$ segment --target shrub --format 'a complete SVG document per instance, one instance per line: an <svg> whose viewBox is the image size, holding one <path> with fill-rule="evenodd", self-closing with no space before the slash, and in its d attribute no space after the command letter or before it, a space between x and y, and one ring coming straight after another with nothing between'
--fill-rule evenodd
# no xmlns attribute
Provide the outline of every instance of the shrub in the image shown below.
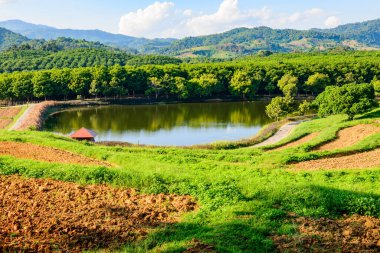
<svg viewBox="0 0 380 253"><path fill-rule="evenodd" d="M374 90L373 85L369 84L348 84L341 87L330 86L316 98L315 103L318 107L318 116L324 117L330 115L339 114L343 113L348 115L349 120L352 120L356 114L364 113L365 112L374 106L375 102L374 97Z"/></svg>

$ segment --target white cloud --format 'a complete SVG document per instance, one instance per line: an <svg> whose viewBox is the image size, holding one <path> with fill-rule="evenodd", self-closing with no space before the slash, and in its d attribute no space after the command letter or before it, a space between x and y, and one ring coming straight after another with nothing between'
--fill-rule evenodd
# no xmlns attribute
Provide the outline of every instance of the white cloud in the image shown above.
<svg viewBox="0 0 380 253"><path fill-rule="evenodd" d="M120 18L119 29L120 33L138 37L143 36L151 38L162 35L162 31L161 29L165 20L168 20L173 12L174 3L170 2L156 2L144 9L140 9L135 12L131 12L125 15Z"/></svg>
<svg viewBox="0 0 380 253"><path fill-rule="evenodd" d="M339 23L339 19L334 16L329 17L325 11L319 8L314 8L293 13L274 13L270 8L266 7L259 9L246 9L244 10L239 7L239 0L223 0L215 13L197 13L190 9L181 10L176 8L174 2L156 2L143 9L128 13L120 18L119 31L120 33L133 36L153 38L158 37L174 37L179 38L189 36L203 35L222 32L238 27L252 27L264 25L276 28L287 28L304 29L325 26L330 27Z"/></svg>
<svg viewBox="0 0 380 253"><path fill-rule="evenodd" d="M190 19L186 22L186 26L189 32L194 35L202 35L221 32L237 27L241 26L252 27L256 23L255 20L261 18L265 18L266 14L266 9L258 11L253 10L243 11L239 8L238 4L238 0L224 0L215 13L197 16Z"/></svg>
<svg viewBox="0 0 380 253"><path fill-rule="evenodd" d="M338 26L340 23L340 19L335 16L331 16L329 17L325 20L324 25L329 28L333 28Z"/></svg>

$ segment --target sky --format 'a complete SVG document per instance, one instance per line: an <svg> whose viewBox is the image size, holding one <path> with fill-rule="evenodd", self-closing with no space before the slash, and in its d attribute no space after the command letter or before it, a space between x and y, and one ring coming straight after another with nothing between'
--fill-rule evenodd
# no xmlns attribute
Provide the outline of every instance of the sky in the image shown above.
<svg viewBox="0 0 380 253"><path fill-rule="evenodd" d="M138 37L155 38L182 38L188 36L197 36L223 32L238 27L247 27L268 26L274 28L289 28L298 29L321 28L332 28L342 24L357 22L380 18L380 0L165 0L161 1L141 0L0 0L0 21L12 19L18 19L37 24L42 24L60 28L85 29L96 29Z"/></svg>

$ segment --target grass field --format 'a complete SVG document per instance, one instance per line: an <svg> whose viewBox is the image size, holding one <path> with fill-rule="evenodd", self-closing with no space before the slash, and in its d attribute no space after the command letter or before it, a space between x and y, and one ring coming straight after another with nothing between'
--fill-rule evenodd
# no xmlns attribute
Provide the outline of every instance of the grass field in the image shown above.
<svg viewBox="0 0 380 253"><path fill-rule="evenodd" d="M380 167L364 169L315 170L311 171L294 170L292 163L372 150L380 147L380 133L373 134L353 145L342 149L319 151L314 148L335 139L339 130L359 124L373 124L380 127L380 108L350 121L346 121L346 116L338 115L306 122L299 125L290 136L278 144L264 148L244 148L224 150L128 147L110 147L100 146L90 143L80 143L51 133L30 131L22 132L0 131L0 142L24 142L57 148L110 163L114 167L94 166L86 166L29 160L0 155L0 173L4 175L19 174L26 177L39 178L49 178L83 184L106 184L117 187L136 188L143 193L171 193L194 196L200 206L197 211L185 214L178 223L152 230L143 240L121 246L120 252L183 252L195 241L199 241L206 245L211 245L216 252L273 252L276 248L271 238L276 235L296 235L298 224L288 217L291 212L301 217L320 218L318 217L337 218L352 214L369 215L380 219ZM299 139L314 132L320 132L317 136L309 141L298 146L276 151L269 150Z"/></svg>

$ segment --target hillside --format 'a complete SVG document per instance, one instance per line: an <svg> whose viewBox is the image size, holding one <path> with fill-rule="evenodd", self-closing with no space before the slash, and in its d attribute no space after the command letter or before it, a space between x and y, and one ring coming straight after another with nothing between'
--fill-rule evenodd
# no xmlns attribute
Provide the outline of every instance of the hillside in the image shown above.
<svg viewBox="0 0 380 253"><path fill-rule="evenodd" d="M339 47L340 48L359 50L376 50L380 49L380 19L358 23L342 25L332 29L315 29L305 30L283 29L274 29L267 27L245 28L237 28L223 33L204 36L190 37L178 40L172 39L157 39L151 40L143 38L138 38L117 34L113 34L98 30L83 30L59 29L42 25L36 25L17 20L13 20L0 22L0 26L23 35L31 39L42 39L49 40L64 37L101 43L110 46L119 48L133 53L156 54L160 54L174 56L184 58L194 58L225 59L254 54L261 50L268 50L274 52L292 52L299 51L303 52L318 51L323 51Z"/></svg>
<svg viewBox="0 0 380 253"><path fill-rule="evenodd" d="M380 19L376 20L359 23L343 25L333 29L312 29L307 31L288 29L272 29L268 27L246 28L238 28L223 33L205 36L185 38L181 40L173 42L171 46L161 51L163 53L184 57L207 57L222 58L235 57L241 55L248 55L263 50L268 50L276 52L311 51L322 51L333 48L340 47L363 50L372 50L380 48Z"/></svg>
<svg viewBox="0 0 380 253"><path fill-rule="evenodd" d="M58 29L53 27L42 25L37 25L18 20L10 20L6 21L0 22L0 27L3 27L12 31L23 35L31 39L43 39L47 40L56 39L60 37L64 37L76 39L84 39L88 41L99 42L111 46L122 48L128 48L137 49L142 52L150 52L156 50L161 47L170 45L173 39L157 39L151 40L143 38L139 38L118 34L114 34L98 30L85 30L63 29Z"/></svg>
<svg viewBox="0 0 380 253"><path fill-rule="evenodd" d="M330 34L336 34L340 35L342 39L351 40L355 40L359 42L367 44L371 46L378 47L380 46L380 19L369 21L364 22L342 25L332 29L320 30ZM318 30L317 28L312 30Z"/></svg>
<svg viewBox="0 0 380 253"><path fill-rule="evenodd" d="M128 53L123 50L107 46L97 42L91 42L84 40L76 40L68 38L59 38L56 40L32 40L25 42L18 46L14 45L5 50L0 53L0 73L5 72L9 72L31 70L40 70L58 68L71 68L101 66L112 66L117 64L122 65L138 65L155 64L159 65L181 63L181 60L173 57L156 55L157 56L145 55L139 55Z"/></svg>
<svg viewBox="0 0 380 253"><path fill-rule="evenodd" d="M6 29L0 27L0 51L4 49L6 49L14 45L17 45L23 42L28 41L28 38L10 31Z"/></svg>

